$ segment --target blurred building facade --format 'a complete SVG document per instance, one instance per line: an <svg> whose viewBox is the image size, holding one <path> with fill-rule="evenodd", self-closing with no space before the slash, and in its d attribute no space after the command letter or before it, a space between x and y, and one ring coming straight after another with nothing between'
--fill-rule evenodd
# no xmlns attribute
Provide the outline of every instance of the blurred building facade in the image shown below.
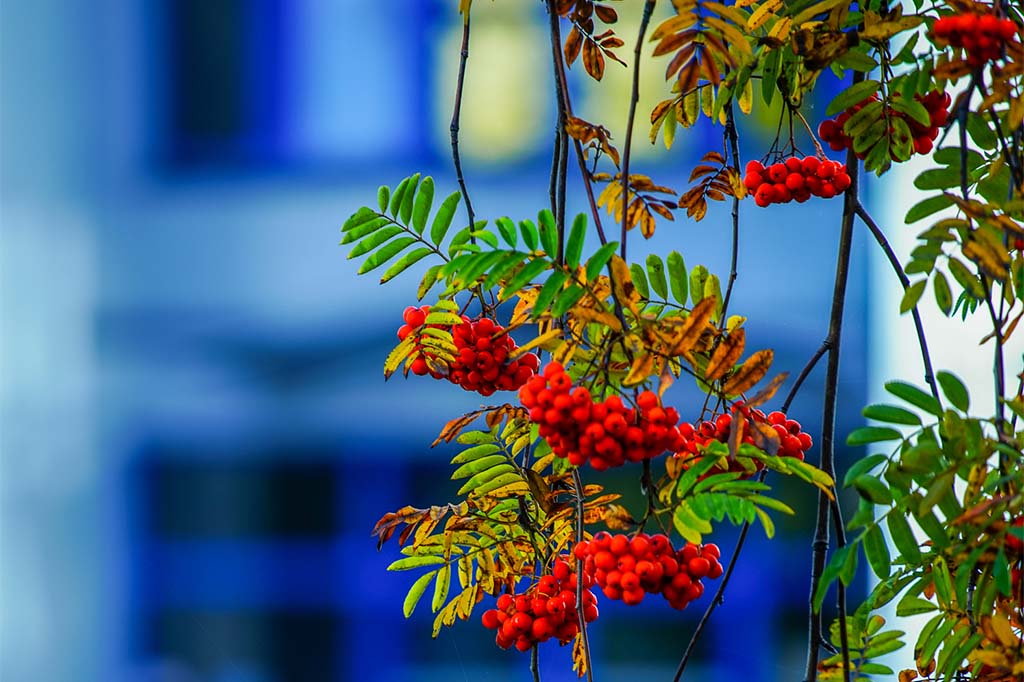
<svg viewBox="0 0 1024 682"><path fill-rule="evenodd" d="M425 506L450 493L446 453L427 447L442 423L479 402L438 382L381 380L379 367L412 294L412 273L387 288L359 277L336 242L343 218L376 196L376 187L417 171L434 175L439 187L455 188L446 138L460 25L452 2L428 0L370 3L353 0L171 0L143 2L37 0L0 5L2 176L0 403L0 531L0 673L5 679L211 681L526 679L525 660L496 650L476 623L460 623L431 642L426 609L406 623L399 607L411 577L384 573L394 548L377 553L368 532L379 515L405 503ZM468 180L478 215L528 217L545 205L555 107L537 82L550 82L542 6L526 3L478 3L463 128ZM747 213L733 311L749 311L751 344L777 348L776 368L796 373L825 336L840 206L821 202ZM750 544L758 560L741 566L697 664L709 674L756 680L793 679L802 666L809 516L780 522L781 539ZM592 639L606 679L660 678L671 673L704 603L680 615L663 608L632 610L605 605ZM852 428L866 393L866 266L859 235L843 356L841 430ZM714 206L707 221L664 223L651 243L632 245L633 258L673 248L724 276L728 270L727 209ZM697 155L720 146L720 131L702 126L695 141L655 158L641 122L634 164L680 190ZM577 84L573 92L581 111L626 120L618 98ZM820 372L814 375L793 410L812 434L820 417ZM545 679L573 679L564 650L544 653ZM771 141L754 129L745 138L745 157L760 156ZM660 66L644 76L655 102ZM738 628L761 633L749 642L734 639ZM681 404L693 393L674 387Z"/></svg>

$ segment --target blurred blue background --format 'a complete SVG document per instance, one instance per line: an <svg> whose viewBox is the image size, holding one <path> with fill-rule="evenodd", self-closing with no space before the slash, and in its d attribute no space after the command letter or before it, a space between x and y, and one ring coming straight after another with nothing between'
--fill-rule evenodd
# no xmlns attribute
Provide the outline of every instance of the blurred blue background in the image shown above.
<svg viewBox="0 0 1024 682"><path fill-rule="evenodd" d="M422 267L385 289L356 273L337 244L343 219L376 196L376 188L417 171L434 175L440 193L454 190L448 131L461 26L453 0L182 0L122 1L6 0L0 6L2 165L0 469L0 672L4 680L270 682L300 680L528 680L526 657L498 650L475 618L429 639L431 617L424 606L406 623L400 604L413 576L385 573L396 547L377 553L369 529L383 513L404 504L427 506L452 497L447 451L427 447L443 422L481 402L451 386L425 379L383 383L380 368ZM478 216L527 218L545 206L555 118L542 3L476 2L462 136L466 174ZM776 367L796 374L826 333L840 201L746 210L733 312L749 316L749 346L776 348ZM802 674L812 501L800 488L778 481L781 496L800 511L794 519L779 519L780 539L768 544L758 528L691 668L694 679L794 680ZM591 630L601 680L669 679L707 598L679 614L652 602L634 610L602 600L602 617ZM664 222L650 243L633 236L631 258L674 248L726 278L729 252L728 206L712 205L708 220ZM862 244L857 241L844 344L841 431L855 426L865 393L866 278ZM680 135L671 153L647 143L646 114L639 115L633 169L682 191L697 156L721 146L721 130L704 124ZM571 72L577 114L606 122L621 146L628 72L610 62L603 89L582 82L579 64ZM791 410L812 434L820 428L821 367ZM744 158L760 157L770 145L776 122L769 111L743 133ZM567 650L550 645L542 656L544 680L572 680ZM667 93L660 60L644 70L644 111ZM697 414L693 390L682 382L669 394L687 419ZM622 5L621 35L635 36L640 2ZM570 209L584 209L573 162L570 166ZM636 491L635 471L608 480ZM736 532L715 537L728 556Z"/></svg>

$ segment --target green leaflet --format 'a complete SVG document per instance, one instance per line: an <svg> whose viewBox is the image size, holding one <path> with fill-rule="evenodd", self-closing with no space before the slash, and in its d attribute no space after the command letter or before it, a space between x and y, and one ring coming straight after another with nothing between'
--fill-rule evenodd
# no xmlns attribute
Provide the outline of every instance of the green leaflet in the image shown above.
<svg viewBox="0 0 1024 682"><path fill-rule="evenodd" d="M386 225L393 224L392 220L385 216L379 216L373 215L371 219L353 226L345 231L339 244L344 245L363 238L371 234Z"/></svg>
<svg viewBox="0 0 1024 682"><path fill-rule="evenodd" d="M891 394L938 417L942 417L942 411L941 407L934 397L913 385L904 382L896 381L891 381L884 384L886 390Z"/></svg>
<svg viewBox="0 0 1024 682"><path fill-rule="evenodd" d="M873 404L865 407L861 413L867 418L878 421L896 424L916 426L921 425L921 419L917 414L908 410L896 406L881 404Z"/></svg>
<svg viewBox="0 0 1024 682"><path fill-rule="evenodd" d="M566 247L565 258L565 262L569 267L574 269L579 265L584 245L586 233L587 223L586 214L580 213L575 218L573 222Z"/></svg>
<svg viewBox="0 0 1024 682"><path fill-rule="evenodd" d="M966 413L969 409L970 403L969 395L966 386L954 375L946 371L938 371L936 374L937 381L947 399L959 410Z"/></svg>
<svg viewBox="0 0 1024 682"><path fill-rule="evenodd" d="M434 183L432 177L428 176L423 180L415 197L412 209L412 224L417 234L422 234L425 228L427 217L429 213L433 199L434 193Z"/></svg>
<svg viewBox="0 0 1024 682"><path fill-rule="evenodd" d="M841 92L835 97L826 109L826 116L833 116L852 106L861 102L881 90L880 82L873 80L865 80L852 86ZM770 85L774 88L774 80Z"/></svg>
<svg viewBox="0 0 1024 682"><path fill-rule="evenodd" d="M586 276L588 282L594 281L605 267L618 247L618 242L609 242L598 249L587 261L585 267Z"/></svg>
<svg viewBox="0 0 1024 682"><path fill-rule="evenodd" d="M902 436L900 432L894 429L887 427L866 426L857 429L849 434L847 438L847 445L854 446L858 446L876 442L880 442L897 440L901 440Z"/></svg>
<svg viewBox="0 0 1024 682"><path fill-rule="evenodd" d="M547 311L552 301L561 290L568 277L567 273L563 271L555 271L547 280L539 293L534 305L534 309L532 314L535 319Z"/></svg>
<svg viewBox="0 0 1024 682"><path fill-rule="evenodd" d="M431 249L424 247L415 250L407 254L390 266L381 277L380 283L383 284L389 281L415 263L433 253Z"/></svg>
<svg viewBox="0 0 1024 682"><path fill-rule="evenodd" d="M911 224L948 207L952 206L953 202L947 195L938 195L923 200L914 205L908 212L904 220L906 224Z"/></svg>
<svg viewBox="0 0 1024 682"><path fill-rule="evenodd" d="M646 258L647 272L651 288L657 295L663 299L667 299L668 289L665 273L665 266L661 259L655 254L651 254Z"/></svg>
<svg viewBox="0 0 1024 682"><path fill-rule="evenodd" d="M419 577L411 587L405 598L403 605L403 613L406 619L410 617L425 591L427 586L436 575L438 571L431 571Z"/></svg>
<svg viewBox="0 0 1024 682"><path fill-rule="evenodd" d="M401 252L413 244L419 241L413 237L403 237L389 242L373 253L366 259L356 273L361 275L371 271L382 265Z"/></svg>
<svg viewBox="0 0 1024 682"><path fill-rule="evenodd" d="M883 535L878 525L873 525L862 535L862 545L869 564L875 575L882 579L889 577L890 571L890 555Z"/></svg>
<svg viewBox="0 0 1024 682"><path fill-rule="evenodd" d="M506 463L497 465L484 470L470 478L458 491L457 495L463 495L469 493L475 493L479 495L517 480L522 480L515 468L508 463L506 458ZM485 491L484 487L499 480L503 482ZM514 477L509 480L509 476Z"/></svg>
<svg viewBox="0 0 1024 682"><path fill-rule="evenodd" d="M433 566L445 563L444 557L436 555L417 555L404 557L393 562L387 568L388 571L400 571L427 566Z"/></svg>
<svg viewBox="0 0 1024 682"><path fill-rule="evenodd" d="M630 273L633 284L638 294L644 299L650 300L650 292L644 270L640 265L634 263L629 266Z"/></svg>
<svg viewBox="0 0 1024 682"><path fill-rule="evenodd" d="M673 297L677 303L685 306L687 302L688 290L688 280L685 262L682 255L675 251L671 251L668 255L667 262L669 281Z"/></svg>
<svg viewBox="0 0 1024 682"><path fill-rule="evenodd" d="M542 258L536 258L524 266L505 286L502 292L501 299L506 300L520 291L524 286L550 267L550 261Z"/></svg>
<svg viewBox="0 0 1024 682"><path fill-rule="evenodd" d="M549 209L542 209L538 215L538 221L541 244L544 250L550 258L555 258L559 248L557 228L554 216Z"/></svg>
<svg viewBox="0 0 1024 682"><path fill-rule="evenodd" d="M439 246L449 229L461 196L459 192L454 192L446 198L438 208L431 227L431 232L430 236L433 243Z"/></svg>
<svg viewBox="0 0 1024 682"><path fill-rule="evenodd" d="M507 244L514 249L517 245L518 239L518 234L514 223L507 217L500 217L494 221L500 234Z"/></svg>
<svg viewBox="0 0 1024 682"><path fill-rule="evenodd" d="M402 197L400 207L400 211L401 221L405 224L409 224L412 216L414 200L420 180L420 173L416 173L409 179Z"/></svg>
<svg viewBox="0 0 1024 682"><path fill-rule="evenodd" d="M928 280L924 279L914 283L905 289L899 308L901 314L908 312L916 307L926 288Z"/></svg>
<svg viewBox="0 0 1024 682"><path fill-rule="evenodd" d="M377 230L357 244L350 252L346 258L350 259L363 255L379 247L380 245L404 231L401 226L392 224L391 226L382 228Z"/></svg>
<svg viewBox="0 0 1024 682"><path fill-rule="evenodd" d="M380 213L385 213L388 207L390 195L390 188L386 185L381 185L378 190L378 205Z"/></svg>
<svg viewBox="0 0 1024 682"><path fill-rule="evenodd" d="M915 537L912 530L902 512L897 508L888 513L886 519L889 532L894 544L904 559L913 563L919 563L921 559L921 554L918 542Z"/></svg>

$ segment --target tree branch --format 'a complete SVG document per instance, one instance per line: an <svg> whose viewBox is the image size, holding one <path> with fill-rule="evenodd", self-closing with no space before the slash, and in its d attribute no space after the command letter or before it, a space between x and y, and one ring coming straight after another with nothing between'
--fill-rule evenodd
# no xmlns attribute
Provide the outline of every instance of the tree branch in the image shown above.
<svg viewBox="0 0 1024 682"><path fill-rule="evenodd" d="M726 290L723 301L721 320L722 327L726 324L728 308L735 281L738 275L737 269L739 232L739 199L734 195L732 205L732 239L730 272ZM728 140L734 167L739 171L741 162L739 152L739 144L735 121L732 101L731 100L724 105L726 117L725 133Z"/></svg>
<svg viewBox="0 0 1024 682"><path fill-rule="evenodd" d="M856 206L856 214L868 228L885 254L890 264L905 290L910 286L910 282L893 250L882 231L859 201ZM925 381L929 386L932 394L941 407L942 401L935 378L923 325L917 305L911 309L925 373Z"/></svg>
<svg viewBox="0 0 1024 682"><path fill-rule="evenodd" d="M634 60L632 86L622 162L622 218L620 240L620 256L625 260L626 254L629 206L629 176L632 136L635 119L635 113L639 98L639 82L640 64L644 38L656 0L646 0L640 24L638 36L634 52Z"/></svg>
<svg viewBox="0 0 1024 682"><path fill-rule="evenodd" d="M584 563L583 559L576 559L577 587L577 603L578 623L583 647L586 666L586 673L588 682L593 682L592 664L585 615L585 611L583 607L583 593L584 587L583 583ZM582 542L584 538L583 526L584 510L584 489L579 469L575 468L572 473L573 483L575 491L577 520L576 531L576 544Z"/></svg>
<svg viewBox="0 0 1024 682"><path fill-rule="evenodd" d="M466 67L469 55L470 25L470 16L468 8L464 16L463 32L458 73L453 111L450 127L450 135L453 159L457 179L466 208L468 219L468 224L471 228L475 223L475 216L463 173L459 148L459 136L461 108ZM475 238L471 238L471 242L475 243Z"/></svg>

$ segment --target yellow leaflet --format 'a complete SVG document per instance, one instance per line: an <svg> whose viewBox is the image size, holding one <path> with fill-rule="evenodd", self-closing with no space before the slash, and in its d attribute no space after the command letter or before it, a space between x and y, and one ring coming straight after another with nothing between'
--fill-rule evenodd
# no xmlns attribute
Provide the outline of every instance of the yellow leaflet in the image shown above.
<svg viewBox="0 0 1024 682"><path fill-rule="evenodd" d="M752 81L748 79L744 85L743 90L738 99L738 105L743 114L750 114L752 110L753 98L753 92Z"/></svg>
<svg viewBox="0 0 1024 682"><path fill-rule="evenodd" d="M850 0L823 0L823 2L813 5L802 11L793 18L792 23L797 26L803 27L803 24L819 14L823 14L844 3L848 3Z"/></svg>
<svg viewBox="0 0 1024 682"><path fill-rule="evenodd" d="M780 17L775 23L768 33L769 37L783 42L788 39L793 23L791 19L787 17Z"/></svg>
<svg viewBox="0 0 1024 682"><path fill-rule="evenodd" d="M775 12L783 6L782 0L767 0L763 4L754 11L747 23L747 31L752 32L762 27Z"/></svg>
<svg viewBox="0 0 1024 682"><path fill-rule="evenodd" d="M536 337L525 344L517 348L509 354L509 358L513 360L538 347L544 347L545 350L549 350L549 342L561 336L563 331L559 328L554 328Z"/></svg>

